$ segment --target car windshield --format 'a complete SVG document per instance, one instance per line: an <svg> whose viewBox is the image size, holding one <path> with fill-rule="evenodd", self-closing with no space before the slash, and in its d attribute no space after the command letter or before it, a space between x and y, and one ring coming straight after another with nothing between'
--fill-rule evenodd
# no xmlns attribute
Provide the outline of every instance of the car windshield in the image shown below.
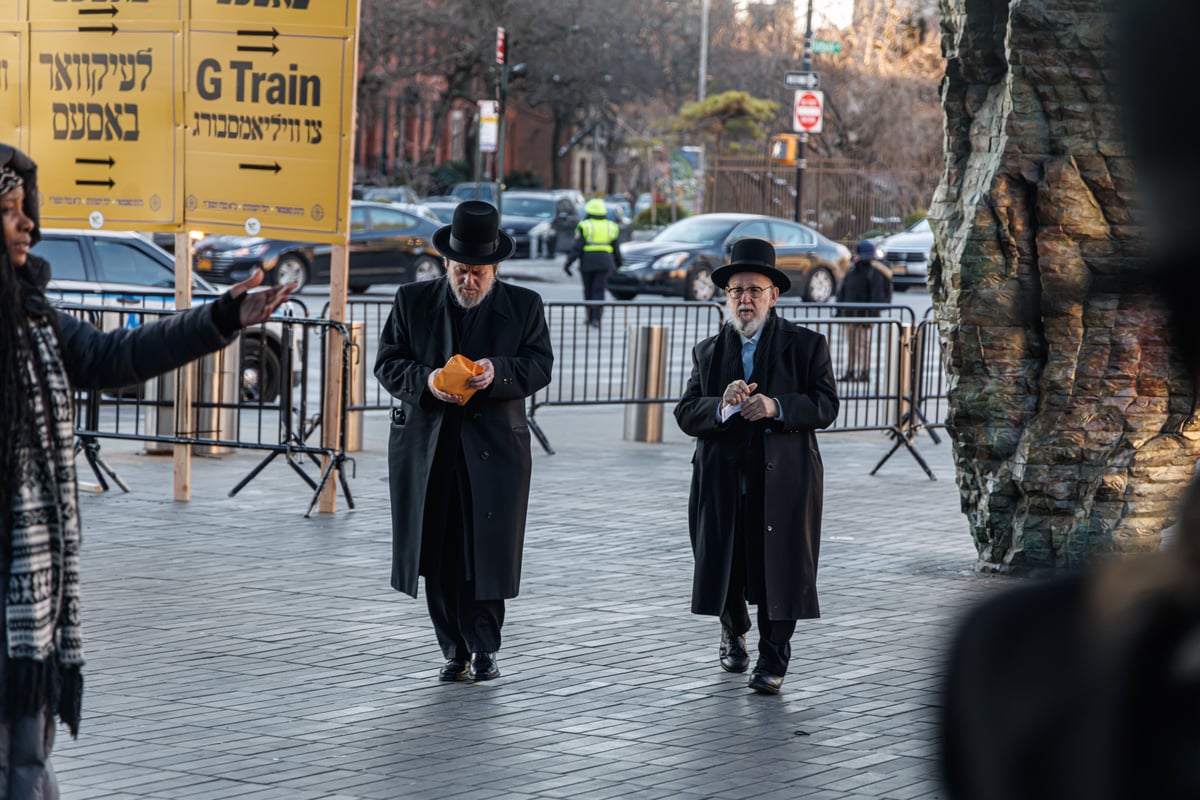
<svg viewBox="0 0 1200 800"><path fill-rule="evenodd" d="M503 196L503 211L508 214L546 219L553 218L556 205L554 199L547 199L531 197L513 196Z"/></svg>
<svg viewBox="0 0 1200 800"><path fill-rule="evenodd" d="M712 245L724 240L736 223L735 221L704 216L698 216L681 220L664 228L653 238L656 240L696 244L701 245Z"/></svg>

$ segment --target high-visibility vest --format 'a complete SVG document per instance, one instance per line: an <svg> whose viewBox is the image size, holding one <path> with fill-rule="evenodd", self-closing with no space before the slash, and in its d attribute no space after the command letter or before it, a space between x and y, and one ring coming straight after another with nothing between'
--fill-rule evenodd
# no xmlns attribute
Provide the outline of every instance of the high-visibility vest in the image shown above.
<svg viewBox="0 0 1200 800"><path fill-rule="evenodd" d="M583 252L602 252L613 253L612 242L616 241L619 236L619 229L615 222L607 219L588 218L577 224L584 237Z"/></svg>

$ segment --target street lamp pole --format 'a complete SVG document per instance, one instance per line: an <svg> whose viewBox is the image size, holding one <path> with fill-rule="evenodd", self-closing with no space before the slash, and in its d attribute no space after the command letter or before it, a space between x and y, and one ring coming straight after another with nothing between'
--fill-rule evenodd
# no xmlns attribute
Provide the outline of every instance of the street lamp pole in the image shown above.
<svg viewBox="0 0 1200 800"><path fill-rule="evenodd" d="M699 103L705 99L706 93L707 62L708 50L709 4L709 0L702 0L701 15L701 29L697 99Z"/></svg>
<svg viewBox="0 0 1200 800"><path fill-rule="evenodd" d="M806 166L805 149L808 136L808 132L801 132L797 143L796 164L796 174L794 220L798 223L802 221L803 174ZM803 72L811 72L813 35L812 26L812 0L808 0L802 66Z"/></svg>

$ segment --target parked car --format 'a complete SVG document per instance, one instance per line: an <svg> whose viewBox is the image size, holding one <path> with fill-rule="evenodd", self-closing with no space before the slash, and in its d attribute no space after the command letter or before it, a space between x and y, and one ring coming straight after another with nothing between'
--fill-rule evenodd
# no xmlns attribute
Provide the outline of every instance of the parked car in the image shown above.
<svg viewBox="0 0 1200 800"><path fill-rule="evenodd" d="M427 198L422 204L439 218L442 225L452 224L454 210L460 201L453 199L437 199Z"/></svg>
<svg viewBox="0 0 1200 800"><path fill-rule="evenodd" d="M439 277L444 271L442 259L432 245L432 235L442 224L386 204L364 201L352 201L348 285L352 292L362 292L377 283L405 283ZM256 268L264 269L268 283L277 284L295 282L302 287L310 283L329 283L331 245L231 235L213 235L201 240L194 249L194 271L215 283L232 283L242 280Z"/></svg>
<svg viewBox="0 0 1200 800"><path fill-rule="evenodd" d="M514 238L516 245L515 258L551 257L570 248L576 226L581 219L576 206L568 197L552 190L513 190L502 193L501 218L500 225L504 231Z"/></svg>
<svg viewBox="0 0 1200 800"><path fill-rule="evenodd" d="M376 187L366 188L361 199L370 201L414 204L421 203L417 193L407 186L389 186L387 187Z"/></svg>
<svg viewBox="0 0 1200 800"><path fill-rule="evenodd" d="M40 241L31 251L51 263L52 278L46 292L51 299L71 303L99 303L125 313L124 324L133 327L141 324L140 315L127 313L141 308L174 309L174 258L139 234L112 231L56 229L42 228ZM278 396L285 354L283 325L270 322L243 332L241 348L241 397L243 401L274 401ZM213 299L223 291L195 274L192 281L193 300L197 303ZM122 325L120 315L112 314L112 326ZM293 348L294 359L299 351Z"/></svg>
<svg viewBox="0 0 1200 800"><path fill-rule="evenodd" d="M789 294L813 302L827 302L834 296L849 267L851 253L844 245L830 240L805 225L764 215L727 213L711 213L691 216L665 227L651 240L622 246L623 265L609 278L608 289L617 300L628 300L639 294L679 296L689 300L704 301L713 299L720 293L712 280L712 272L726 262L734 240L750 237L764 238L772 242L776 249L778 267L793 281Z"/></svg>
<svg viewBox="0 0 1200 800"><path fill-rule="evenodd" d="M877 243L878 257L891 266L893 273L893 287L895 291L905 291L911 286L925 287L929 263L934 239L928 218L924 218L904 231L884 238Z"/></svg>
<svg viewBox="0 0 1200 800"><path fill-rule="evenodd" d="M605 202L611 204L616 205L620 207L625 217L632 219L634 215L632 204L626 196L618 194L611 194L604 197Z"/></svg>
<svg viewBox="0 0 1200 800"><path fill-rule="evenodd" d="M154 232L141 234L146 238L165 251L173 254L175 247L175 233L169 232L156 231ZM202 238L204 234L199 231L189 231L189 237L193 245L197 241Z"/></svg>
<svg viewBox="0 0 1200 800"><path fill-rule="evenodd" d="M468 200L479 199L495 204L500 191L498 184L485 182L462 182L452 185L449 195L459 200Z"/></svg>

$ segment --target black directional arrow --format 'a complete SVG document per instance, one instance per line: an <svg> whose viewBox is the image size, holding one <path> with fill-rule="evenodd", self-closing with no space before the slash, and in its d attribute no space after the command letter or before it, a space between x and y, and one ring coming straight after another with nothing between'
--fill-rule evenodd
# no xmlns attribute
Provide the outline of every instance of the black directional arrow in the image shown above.
<svg viewBox="0 0 1200 800"><path fill-rule="evenodd" d="M75 163L80 164L105 164L111 168L115 165L114 159L110 156L106 159L100 159L78 158L75 159Z"/></svg>
<svg viewBox="0 0 1200 800"><path fill-rule="evenodd" d="M239 45L237 50L241 52L269 52L274 55L279 51L278 47L273 44L269 46L247 46Z"/></svg>
<svg viewBox="0 0 1200 800"><path fill-rule="evenodd" d="M253 164L243 163L239 164L239 169L270 171L277 173L281 171L281 167L277 162L272 165L264 164Z"/></svg>
<svg viewBox="0 0 1200 800"><path fill-rule="evenodd" d="M92 180L76 180L74 184L82 186L107 186L110 190L115 186L115 182L110 178L104 181Z"/></svg>
<svg viewBox="0 0 1200 800"><path fill-rule="evenodd" d="M79 32L109 32L114 35L118 30L114 23L109 26L102 26L98 27L92 26L80 26L78 29Z"/></svg>
<svg viewBox="0 0 1200 800"><path fill-rule="evenodd" d="M269 36L273 39L279 35L276 29L272 28L270 31L250 30L238 30L236 35L247 36Z"/></svg>
<svg viewBox="0 0 1200 800"><path fill-rule="evenodd" d="M101 15L106 14L114 16L118 13L118 9L115 7L108 7L110 8L98 9L79 9L77 14L84 15Z"/></svg>

